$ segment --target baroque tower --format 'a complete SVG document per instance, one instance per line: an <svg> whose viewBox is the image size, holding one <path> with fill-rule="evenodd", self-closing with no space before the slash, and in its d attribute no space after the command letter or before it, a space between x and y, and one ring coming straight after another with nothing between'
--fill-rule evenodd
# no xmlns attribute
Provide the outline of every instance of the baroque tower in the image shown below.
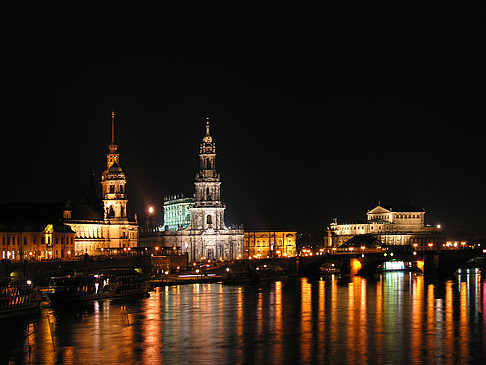
<svg viewBox="0 0 486 365"><path fill-rule="evenodd" d="M114 113L112 110L111 133L111 142L108 147L109 152L107 155L107 168L103 171L101 181L105 220L112 221L127 221L127 212L126 214L127 198L125 192L126 179L124 173L119 164L119 153L117 153L118 146L115 144L114 127Z"/></svg>
<svg viewBox="0 0 486 365"><path fill-rule="evenodd" d="M221 201L220 189L221 185L220 176L216 169L216 147L210 132L209 118L206 118L206 132L200 145L199 156L199 170L195 178L195 197L193 205L190 209L190 224L185 228L181 227L177 230L165 230L161 232L163 237L163 247L181 247L183 253L187 253L189 262L217 259L224 260L235 260L243 258L243 248L244 232L242 227L227 228L224 219L225 206Z"/></svg>
<svg viewBox="0 0 486 365"><path fill-rule="evenodd" d="M224 222L224 214L225 206L221 203L220 188L221 184L220 177L216 169L216 147L210 134L210 129L209 118L206 119L206 133L200 146L199 160L200 164L200 168L195 180L195 202L194 206L191 210L191 220L193 229L213 230L217 231L226 229Z"/></svg>

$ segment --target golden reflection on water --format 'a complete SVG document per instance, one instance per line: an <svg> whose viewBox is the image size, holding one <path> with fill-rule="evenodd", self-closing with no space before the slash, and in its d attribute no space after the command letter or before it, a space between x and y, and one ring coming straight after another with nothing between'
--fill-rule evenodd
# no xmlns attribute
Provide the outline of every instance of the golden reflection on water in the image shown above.
<svg viewBox="0 0 486 365"><path fill-rule="evenodd" d="M383 287L382 278L381 275L378 282L377 280L375 293L376 297L376 305L375 314L376 318L375 323L376 328L375 335L376 339L375 341L376 353L382 353L383 349L382 345L383 341L382 336L383 338Z"/></svg>
<svg viewBox="0 0 486 365"><path fill-rule="evenodd" d="M372 279L355 276L346 281L340 281L335 277L312 281L305 279L236 287L217 284L199 284L159 288L147 298L131 304L112 301L95 302L78 311L44 309L35 329L28 325L26 330L30 334L23 340L24 363L28 363L28 347L32 350L31 363L42 364L62 363L66 364L127 363L159 364L198 363L216 364L227 363L270 363L274 364L313 363L386 363L435 364L478 363L485 358L477 349L485 342L486 331L484 327L486 303L484 292L486 285L476 273L458 275L456 279L442 282L427 283L421 275L406 273L391 273Z"/></svg>
<svg viewBox="0 0 486 365"><path fill-rule="evenodd" d="M469 333L468 312L468 308L469 290L468 292L469 274L466 282L460 282L460 316L459 333L459 337L461 338L459 350L460 350L460 358L468 358L468 343L470 334Z"/></svg>
<svg viewBox="0 0 486 365"><path fill-rule="evenodd" d="M337 281L336 277L332 274L331 289L331 305L329 318L328 325L330 329L330 343L338 343L338 317L337 313L338 303L338 298L337 291L338 293ZM330 358L333 359L338 356L336 355L340 350L335 346L331 348Z"/></svg>
<svg viewBox="0 0 486 365"><path fill-rule="evenodd" d="M275 342L274 355L274 359L276 363L281 363L283 359L283 344L282 346L283 338L283 314L282 291L282 282L280 281L275 282L274 293L275 319L274 324Z"/></svg>
<svg viewBox="0 0 486 365"><path fill-rule="evenodd" d="M318 307L318 333L317 340L319 348L324 348L325 341L326 325L325 304L326 306L325 287L325 281L321 280L317 283L319 284L318 289L318 296L319 300L318 302L319 306ZM323 359L319 358L320 361L322 362Z"/></svg>
<svg viewBox="0 0 486 365"><path fill-rule="evenodd" d="M453 281L447 281L445 287L445 308L444 323L445 337L444 341L445 345L445 349L452 349L453 347L454 332L453 313ZM448 355L447 360L447 364L453 364L452 358Z"/></svg>
<svg viewBox="0 0 486 365"><path fill-rule="evenodd" d="M356 351L355 343L356 339L355 340L356 328L356 312L354 306L355 282L350 282L348 286L348 306L347 310L348 316L347 321L348 319L347 328L347 335L346 337L347 341L346 352L348 357L347 360L348 363L356 363L357 360L354 355L354 351Z"/></svg>
<svg viewBox="0 0 486 365"><path fill-rule="evenodd" d="M366 280L356 275L348 285L348 304L347 313L348 317L347 330L347 363L367 363L367 343L368 339L367 334L367 299Z"/></svg>
<svg viewBox="0 0 486 365"><path fill-rule="evenodd" d="M426 324L426 340L427 358L429 363L433 363L434 349L434 327L435 323L434 302L434 284L429 284L427 288L427 306L426 311L427 315Z"/></svg>
<svg viewBox="0 0 486 365"><path fill-rule="evenodd" d="M142 330L144 334L143 339L143 346L146 350L142 354L142 363L163 363L163 358L159 346L161 342L162 332L160 316L161 300L161 295L153 295L145 301L144 311L145 315L145 319L142 324Z"/></svg>
<svg viewBox="0 0 486 365"><path fill-rule="evenodd" d="M237 334L236 359L241 360L243 359L244 339L244 305L243 290L240 286L237 290L236 299L236 336Z"/></svg>
<svg viewBox="0 0 486 365"><path fill-rule="evenodd" d="M307 280L303 280L301 290L301 318L300 322L301 326L300 335L300 352L301 358L304 363L309 363L310 359L309 357L311 353L312 337L312 300L311 296L312 292L312 286Z"/></svg>

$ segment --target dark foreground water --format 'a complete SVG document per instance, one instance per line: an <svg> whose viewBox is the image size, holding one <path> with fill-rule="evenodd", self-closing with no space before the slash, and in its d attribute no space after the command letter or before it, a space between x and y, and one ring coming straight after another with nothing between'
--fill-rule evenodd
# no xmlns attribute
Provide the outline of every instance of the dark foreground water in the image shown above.
<svg viewBox="0 0 486 365"><path fill-rule="evenodd" d="M108 300L59 309L43 308L39 314L30 318L1 318L0 363L33 364L319 364L371 363L376 364L441 364L486 363L486 328L483 324L486 307L486 282L474 268L448 281L428 282L423 276L409 273L388 273L371 279L355 277L345 282L334 277L312 280L298 279L247 286L224 286L220 284L199 284L161 288L146 298L135 300Z"/></svg>

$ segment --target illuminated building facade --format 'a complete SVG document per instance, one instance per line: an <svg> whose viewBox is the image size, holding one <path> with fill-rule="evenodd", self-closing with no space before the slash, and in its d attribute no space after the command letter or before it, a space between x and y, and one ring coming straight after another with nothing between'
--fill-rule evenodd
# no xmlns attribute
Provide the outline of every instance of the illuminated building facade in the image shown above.
<svg viewBox="0 0 486 365"><path fill-rule="evenodd" d="M382 242L387 245L413 245L417 247L426 247L430 248L442 246L445 240L444 234L440 225L435 226L425 225L425 210L417 208L411 205L399 206L401 205L385 206L380 204L367 212L367 221L359 222L337 224L337 218L327 228L327 245L330 247L339 247L354 236L361 235L372 235Z"/></svg>
<svg viewBox="0 0 486 365"><path fill-rule="evenodd" d="M190 262L198 261L202 259L220 259L231 260L243 258L243 244L244 234L242 229L230 229L225 225L224 216L225 206L221 201L220 187L221 181L216 169L216 147L211 135L209 121L206 122L206 133L200 146L199 160L200 168L195 180L195 193L194 206L190 208L190 222L187 227L176 231L169 231L162 232L165 246L172 246L181 247L183 252L187 252Z"/></svg>
<svg viewBox="0 0 486 365"><path fill-rule="evenodd" d="M244 231L244 258L291 257L296 255L296 240L297 232L275 231Z"/></svg>
<svg viewBox="0 0 486 365"><path fill-rule="evenodd" d="M102 190L102 196L104 211L104 221L106 228L108 241L106 247L97 247L97 249L105 248L114 249L120 249L138 246L138 222L128 220L127 210L126 179L124 172L119 164L119 153L117 153L118 146L115 144L114 129L114 114L112 111L112 136L110 145L108 146L109 152L107 155L107 168L103 171L101 180Z"/></svg>
<svg viewBox="0 0 486 365"><path fill-rule="evenodd" d="M54 222L61 222L69 226L75 233L74 248L69 250L75 255L97 255L138 246L138 225L136 221L129 220L126 209L127 197L125 192L126 178L119 164L119 155L117 151L118 146L114 142L114 115L112 112L112 131L111 142L108 147L109 151L107 155L107 168L103 172L101 179L102 191L102 197L101 201L95 192L91 191L91 197L84 203L74 203L25 205L17 204L15 208L12 204L8 209L11 213L15 210L18 221L22 222L30 219L35 221L47 219ZM91 188L95 190L94 181Z"/></svg>
<svg viewBox="0 0 486 365"><path fill-rule="evenodd" d="M61 223L34 223L26 225L24 221L24 225L0 225L1 258L14 261L31 260L29 259L40 260L67 258L73 257L74 252L74 239L75 233L69 226Z"/></svg>
<svg viewBox="0 0 486 365"><path fill-rule="evenodd" d="M191 219L191 210L194 206L194 198L190 198L186 197L182 194L169 196L164 198L163 206L164 214L164 226L165 230L176 230L181 228L185 229L189 226Z"/></svg>

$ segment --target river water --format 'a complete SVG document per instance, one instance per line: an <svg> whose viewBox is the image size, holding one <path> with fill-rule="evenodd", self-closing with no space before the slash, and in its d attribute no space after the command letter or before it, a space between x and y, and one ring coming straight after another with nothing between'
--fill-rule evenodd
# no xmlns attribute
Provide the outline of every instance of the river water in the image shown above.
<svg viewBox="0 0 486 365"><path fill-rule="evenodd" d="M437 364L486 363L486 296L486 283L477 269L464 270L450 281L429 281L420 274L399 272L387 273L372 278L352 277L346 281L334 276L314 279L300 278L242 286L224 286L218 283L184 285L159 288L148 298L96 301L60 309L42 308L39 314L31 317L13 317L1 319L0 363L23 364L227 364Z"/></svg>

